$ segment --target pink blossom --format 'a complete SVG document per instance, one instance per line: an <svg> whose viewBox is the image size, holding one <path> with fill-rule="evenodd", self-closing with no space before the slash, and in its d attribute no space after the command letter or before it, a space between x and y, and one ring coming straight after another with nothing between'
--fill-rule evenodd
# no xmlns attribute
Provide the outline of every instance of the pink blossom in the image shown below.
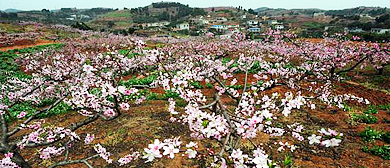
<svg viewBox="0 0 390 168"><path fill-rule="evenodd" d="M114 161L108 157L112 156L111 155L111 153L107 152L105 148L99 144L96 144L94 147L95 151L99 154L100 157L104 159L107 163L111 163Z"/></svg>
<svg viewBox="0 0 390 168"><path fill-rule="evenodd" d="M90 144L94 139L94 135L87 134L84 141L85 144Z"/></svg>
<svg viewBox="0 0 390 168"><path fill-rule="evenodd" d="M167 145L169 146L165 146L163 147L164 151L163 155L168 155L169 153L169 158L173 159L174 158L174 154L179 152L179 149L175 148L172 144Z"/></svg>
<svg viewBox="0 0 390 168"><path fill-rule="evenodd" d="M24 112L19 113L17 116L17 118L20 118L18 119L22 118L27 115L27 113L23 111Z"/></svg>
<svg viewBox="0 0 390 168"><path fill-rule="evenodd" d="M113 109L109 108L110 109L106 109L104 112L104 115L108 117L112 117L115 116L116 113L115 113Z"/></svg>
<svg viewBox="0 0 390 168"><path fill-rule="evenodd" d="M121 103L120 105L121 109L125 110L125 111L129 110L130 105L127 103Z"/></svg>
<svg viewBox="0 0 390 168"><path fill-rule="evenodd" d="M138 159L139 155L140 157L140 153L139 152L135 152L131 154L129 154L119 159L118 162L121 164L118 166L122 166L127 164L130 163L130 162L135 160Z"/></svg>
<svg viewBox="0 0 390 168"><path fill-rule="evenodd" d="M163 143L159 143L161 142L157 139L156 138L153 144L149 144L148 147L149 148L144 148L145 153L143 157L144 158L148 159L147 160L146 162L150 162L154 160L154 158L161 158L162 156L159 151L164 145Z"/></svg>

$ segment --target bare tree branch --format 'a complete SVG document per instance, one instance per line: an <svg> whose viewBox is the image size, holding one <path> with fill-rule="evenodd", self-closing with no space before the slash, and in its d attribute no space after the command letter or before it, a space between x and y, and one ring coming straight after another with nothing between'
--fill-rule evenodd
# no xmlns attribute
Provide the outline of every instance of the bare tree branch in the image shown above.
<svg viewBox="0 0 390 168"><path fill-rule="evenodd" d="M93 168L93 166L92 166L88 163L88 159L89 160L91 159L99 156L99 154L95 154L97 155L94 155L90 157L82 159L69 161L64 161L58 162L48 168L54 168L58 166L63 166L67 165L72 164L84 163L87 167L88 165L88 168Z"/></svg>
<svg viewBox="0 0 390 168"><path fill-rule="evenodd" d="M47 108L44 109L36 112L26 120L22 123L25 125L27 124L37 117L38 114L39 116L39 114L47 112L51 110L64 100L66 98L67 94L66 94L60 99L59 99L54 103ZM7 134L7 138L13 135L22 129L19 126L17 127L12 131L8 133Z"/></svg>

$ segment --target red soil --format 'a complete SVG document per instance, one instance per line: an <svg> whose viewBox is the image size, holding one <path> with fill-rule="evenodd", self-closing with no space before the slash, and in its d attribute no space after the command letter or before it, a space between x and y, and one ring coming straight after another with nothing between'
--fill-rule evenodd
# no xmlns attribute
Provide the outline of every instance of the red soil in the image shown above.
<svg viewBox="0 0 390 168"><path fill-rule="evenodd" d="M0 51L5 51L15 49L22 49L28 47L33 47L39 45L53 44L57 42L55 42L46 40L38 40L38 41L34 43L28 42L19 43L16 45L4 47L0 47Z"/></svg>

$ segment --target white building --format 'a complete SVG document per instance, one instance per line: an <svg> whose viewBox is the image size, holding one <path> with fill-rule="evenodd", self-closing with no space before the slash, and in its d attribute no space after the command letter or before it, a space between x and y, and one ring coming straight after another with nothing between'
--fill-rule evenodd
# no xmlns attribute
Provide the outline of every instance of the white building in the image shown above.
<svg viewBox="0 0 390 168"><path fill-rule="evenodd" d="M197 20L196 19L196 23L201 25L205 25L209 24L209 20L206 20L202 17L200 18Z"/></svg>
<svg viewBox="0 0 390 168"><path fill-rule="evenodd" d="M316 17L321 16L325 16L325 13L324 12L320 12L318 13L314 13L313 16Z"/></svg>
<svg viewBox="0 0 390 168"><path fill-rule="evenodd" d="M356 33L360 33L365 31L361 28L355 27L351 27L353 28L347 28L346 30L349 32Z"/></svg>
<svg viewBox="0 0 390 168"><path fill-rule="evenodd" d="M226 22L227 20L227 18L223 17L217 17L215 20L215 22Z"/></svg>
<svg viewBox="0 0 390 168"><path fill-rule="evenodd" d="M276 25L274 26L276 30L283 30L284 29L284 25Z"/></svg>
<svg viewBox="0 0 390 168"><path fill-rule="evenodd" d="M247 24L250 25L258 25L259 23L259 21L255 20L251 20L247 21Z"/></svg>
<svg viewBox="0 0 390 168"><path fill-rule="evenodd" d="M189 23L180 23L182 24L177 24L176 27L177 30L189 30Z"/></svg>
<svg viewBox="0 0 390 168"><path fill-rule="evenodd" d="M268 20L268 24L271 25L278 24L278 21L276 20Z"/></svg>
<svg viewBox="0 0 390 168"><path fill-rule="evenodd" d="M239 24L227 24L227 26L226 24L227 28L231 29L234 28L239 28L240 27Z"/></svg>
<svg viewBox="0 0 390 168"><path fill-rule="evenodd" d="M225 25L212 25L211 27L212 29L221 30L227 29L227 26Z"/></svg>
<svg viewBox="0 0 390 168"><path fill-rule="evenodd" d="M166 26L170 24L170 22L166 21L162 22L157 22L151 23L147 23L147 27L161 27Z"/></svg>
<svg viewBox="0 0 390 168"><path fill-rule="evenodd" d="M250 27L248 31L254 33L259 33L261 30L261 28L257 27L252 27L251 29Z"/></svg>
<svg viewBox="0 0 390 168"><path fill-rule="evenodd" d="M372 33L383 34L390 32L390 29L375 28L372 28L371 31Z"/></svg>

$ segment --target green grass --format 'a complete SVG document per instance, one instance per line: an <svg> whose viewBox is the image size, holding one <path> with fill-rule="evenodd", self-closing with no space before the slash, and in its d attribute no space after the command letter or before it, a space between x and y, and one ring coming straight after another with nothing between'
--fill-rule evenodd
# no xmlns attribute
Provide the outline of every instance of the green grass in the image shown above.
<svg viewBox="0 0 390 168"><path fill-rule="evenodd" d="M100 16L103 17L107 17L114 18L125 17L127 18L132 16L133 15L129 12L131 11L126 10L122 10L120 11L115 11L107 13L103 15Z"/></svg>

